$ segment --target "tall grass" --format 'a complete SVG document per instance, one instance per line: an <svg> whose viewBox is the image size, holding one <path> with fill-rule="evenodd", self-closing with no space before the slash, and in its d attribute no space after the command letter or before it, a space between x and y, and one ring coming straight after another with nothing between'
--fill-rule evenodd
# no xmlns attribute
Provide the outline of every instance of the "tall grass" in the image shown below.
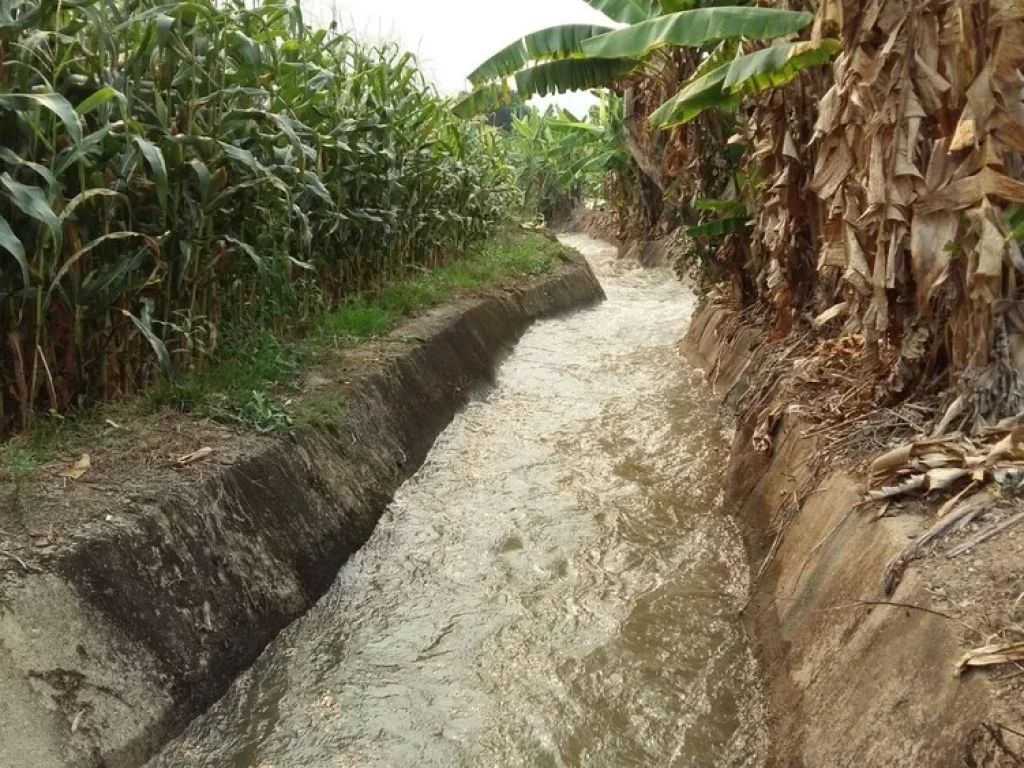
<svg viewBox="0 0 1024 768"><path fill-rule="evenodd" d="M128 395L153 383L162 370L191 370L216 357L225 328L245 324L280 330L305 321L351 292L371 288L391 277L435 264L485 236L514 200L513 179L499 135L483 125L457 120L424 80L413 58L390 47L367 48L345 35L307 27L297 4L269 0L258 7L193 0L160 4L151 0L0 0L0 431L31 427L35 414Z"/></svg>

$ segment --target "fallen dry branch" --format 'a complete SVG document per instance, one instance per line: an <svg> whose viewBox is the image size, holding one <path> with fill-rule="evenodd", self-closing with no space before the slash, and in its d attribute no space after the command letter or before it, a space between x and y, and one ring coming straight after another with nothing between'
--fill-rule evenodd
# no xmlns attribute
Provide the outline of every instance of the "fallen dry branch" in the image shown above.
<svg viewBox="0 0 1024 768"><path fill-rule="evenodd" d="M927 531L916 538L909 546L892 558L886 565L883 575L883 589L886 595L891 595L900 582L907 564L919 556L926 545L940 537L958 525L965 525L987 509L991 503L991 499L986 491L978 491L959 504L944 517L940 519Z"/></svg>
<svg viewBox="0 0 1024 768"><path fill-rule="evenodd" d="M833 611L861 607L894 607L921 612L940 617L959 624L980 637L984 637L983 633L976 628L956 617L938 610L910 603L895 601L871 600L855 600L849 603L832 606L822 610Z"/></svg>
<svg viewBox="0 0 1024 768"><path fill-rule="evenodd" d="M994 742L1006 757L1007 756L1014 761L1014 765L1024 765L1024 759L1016 752L1009 748L1002 736L1004 731L1015 735L1021 737L1021 733L1004 725L997 723L982 723L983 726L991 736Z"/></svg>
<svg viewBox="0 0 1024 768"><path fill-rule="evenodd" d="M27 562L18 556L6 551L0 551L0 557L9 559L17 563L24 571L31 573L40 573L44 570L33 564Z"/></svg>
<svg viewBox="0 0 1024 768"><path fill-rule="evenodd" d="M966 541L952 548L947 552L946 557L952 559L970 550L1001 532L1006 530L1015 525L1024 519L1024 512L1021 512L986 528Z"/></svg>
<svg viewBox="0 0 1024 768"><path fill-rule="evenodd" d="M207 457L213 453L213 449L207 445L195 451L181 456L174 461L174 465L178 467L183 467Z"/></svg>

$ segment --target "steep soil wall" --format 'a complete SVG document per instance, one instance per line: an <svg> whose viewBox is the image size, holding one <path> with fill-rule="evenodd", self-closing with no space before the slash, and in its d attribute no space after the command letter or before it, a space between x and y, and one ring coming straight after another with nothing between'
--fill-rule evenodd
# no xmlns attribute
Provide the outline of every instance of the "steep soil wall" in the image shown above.
<svg viewBox="0 0 1024 768"><path fill-rule="evenodd" d="M922 579L910 570L894 595L887 598L881 594L881 576L887 560L907 545L909 534L919 532L919 522L902 516L874 521L856 506L862 498L862 482L839 468L807 489L808 458L822 447L792 413L783 417L770 453L760 453L751 446L754 424L739 423L729 469L727 505L743 529L755 577L770 554L770 559L755 584L745 617L766 677L771 736L771 764L779 766L945 766L1005 764L985 738L980 723L998 721L1001 714L984 678L973 674L957 677L952 666L962 647L958 623L924 611L887 605L864 605L861 601L888 601L926 607L931 602ZM683 353L703 370L728 405L739 406L763 371L762 333L727 321L727 309L708 305L699 311L682 346ZM792 494L804 500L779 536L773 524Z"/></svg>
<svg viewBox="0 0 1024 768"><path fill-rule="evenodd" d="M88 526L47 571L23 574L0 589L0 766L131 766L140 764L156 747L220 695L238 672L250 665L275 634L323 594L346 559L366 541L396 488L419 467L434 440L475 386L488 379L505 350L537 318L597 301L604 293L584 260L578 257L554 273L521 283L518 287L459 302L403 324L393 342L372 347L347 386L348 412L344 422L305 428L268 449L214 472L200 485L151 499L128 515L109 515L105 525Z"/></svg>

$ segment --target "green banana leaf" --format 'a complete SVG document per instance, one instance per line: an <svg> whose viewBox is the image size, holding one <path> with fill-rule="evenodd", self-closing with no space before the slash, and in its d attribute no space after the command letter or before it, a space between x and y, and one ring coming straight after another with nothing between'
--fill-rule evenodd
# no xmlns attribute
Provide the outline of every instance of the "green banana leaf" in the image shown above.
<svg viewBox="0 0 1024 768"><path fill-rule="evenodd" d="M743 215L713 220L704 224L687 227L686 232L691 238L702 239L717 238L744 231L749 225L749 216Z"/></svg>
<svg viewBox="0 0 1024 768"><path fill-rule="evenodd" d="M591 37L611 31L608 27L589 25L565 25L547 28L528 35L516 41L485 61L469 75L470 82L476 86L514 74L531 62L541 62L555 59L578 58L582 56L582 42Z"/></svg>
<svg viewBox="0 0 1024 768"><path fill-rule="evenodd" d="M713 198L697 198L693 204L695 209L703 211L710 211L730 213L735 216L740 215L746 215L747 211L746 206L742 201Z"/></svg>
<svg viewBox="0 0 1024 768"><path fill-rule="evenodd" d="M516 74L515 79L517 90L524 99L534 95L544 95L609 86L634 70L640 63L631 59L609 59L595 60L578 59L555 61L529 68Z"/></svg>
<svg viewBox="0 0 1024 768"><path fill-rule="evenodd" d="M737 107L741 101L741 96L724 91L724 83L731 65L724 64L702 76L689 80L681 90L652 113L649 120L653 127L665 129L688 122L707 109L731 109Z"/></svg>
<svg viewBox="0 0 1024 768"><path fill-rule="evenodd" d="M600 58L627 57L640 58L663 46L680 46L697 47L722 40L739 38L755 40L770 39L798 32L812 22L814 16L810 13L754 7L722 7L691 10L663 16L590 38L582 43L583 52L589 57Z"/></svg>
<svg viewBox="0 0 1024 768"><path fill-rule="evenodd" d="M645 20L657 13L658 9L651 0L585 0L589 5L607 16L614 21L624 24L635 24Z"/></svg>
<svg viewBox="0 0 1024 768"><path fill-rule="evenodd" d="M825 39L816 43L811 41L778 44L735 59L730 66L724 85L725 89L734 92L754 93L791 82L803 69L827 63L839 49L840 43L835 39Z"/></svg>
<svg viewBox="0 0 1024 768"><path fill-rule="evenodd" d="M524 100L536 95L547 95L609 86L634 70L640 63L631 59L565 59L544 63L518 72L515 76L516 91ZM475 90L457 102L454 108L455 115L465 118L487 113L510 103L511 93L506 83L491 83Z"/></svg>
<svg viewBox="0 0 1024 768"><path fill-rule="evenodd" d="M752 94L790 82L804 69L828 62L839 48L839 40L826 39L817 43L811 42L783 43L739 57L689 82L676 94L651 115L650 122L655 127L665 129L688 122L707 109L731 109L738 106L743 94Z"/></svg>

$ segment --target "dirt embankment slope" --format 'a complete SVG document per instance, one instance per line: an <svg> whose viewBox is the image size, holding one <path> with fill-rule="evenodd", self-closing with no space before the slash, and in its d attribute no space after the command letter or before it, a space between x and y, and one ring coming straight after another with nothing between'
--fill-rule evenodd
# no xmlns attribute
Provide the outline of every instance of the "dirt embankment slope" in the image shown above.
<svg viewBox="0 0 1024 768"><path fill-rule="evenodd" d="M366 541L396 488L419 467L434 440L475 386L489 378L501 356L534 319L597 301L604 294L585 261L578 256L552 273L445 306L402 324L386 339L360 348L327 385L341 387L348 406L344 420L301 428L288 439L255 441L218 466L174 476L174 468L152 468L154 493L88 522L48 546L45 557L7 571L0 590L0 766L135 766L224 691L232 678L251 663L281 628L308 608L326 590L343 562Z"/></svg>
<svg viewBox="0 0 1024 768"><path fill-rule="evenodd" d="M874 520L862 511L863 481L842 466L812 477L812 457L824 447L794 412L782 417L769 452L758 452L752 445L755 424L739 423L731 459L726 506L736 517L744 534L756 582L744 616L765 674L770 716L771 765L828 768L840 766L942 766L1019 764L996 743L1002 738L994 723L1015 724L1015 718L983 672L957 676L953 665L967 643L964 626L953 618L919 609L935 607L935 596L921 570L910 568L893 596L882 595L881 578L887 561L908 546L908 537L921 532L922 520L908 514ZM726 321L729 310L711 305L699 311L682 346L683 354L707 372L714 387L730 407L740 406L765 374L761 331Z"/></svg>

